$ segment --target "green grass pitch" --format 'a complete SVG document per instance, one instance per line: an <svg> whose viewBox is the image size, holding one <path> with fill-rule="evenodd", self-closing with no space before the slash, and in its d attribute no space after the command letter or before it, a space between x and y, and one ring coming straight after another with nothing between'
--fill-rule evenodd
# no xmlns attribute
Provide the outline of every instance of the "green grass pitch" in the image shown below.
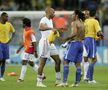
<svg viewBox="0 0 108 90"><path fill-rule="evenodd" d="M46 88L42 88L36 87L36 77L37 75L29 65L26 73L25 79L23 83L18 83L16 82L19 76L20 72L21 66L15 65L7 65L6 69L5 76L6 81L5 82L1 82L0 80L0 90L108 90L108 66L97 66L95 67L94 78L97 82L96 84L90 84L84 83L82 80L79 86L77 87L72 88L68 87L55 87L54 82L55 84L55 76L54 65L47 65L44 70L45 74L47 78L44 82L45 86L46 84L47 86ZM70 66L70 70L68 80L68 84L72 84L74 82L75 74L75 68L72 66ZM7 76L7 72L8 73L10 72L16 72L18 76ZM61 74L62 76L62 71Z"/></svg>

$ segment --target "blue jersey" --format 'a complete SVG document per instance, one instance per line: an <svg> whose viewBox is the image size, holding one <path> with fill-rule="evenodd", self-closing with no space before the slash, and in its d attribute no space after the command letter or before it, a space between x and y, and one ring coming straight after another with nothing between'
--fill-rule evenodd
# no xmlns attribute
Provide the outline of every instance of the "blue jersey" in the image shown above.
<svg viewBox="0 0 108 90"><path fill-rule="evenodd" d="M65 53L64 60L71 62L78 63L78 62L81 63L82 62L83 48L83 43L80 41L72 41L69 46L67 51Z"/></svg>

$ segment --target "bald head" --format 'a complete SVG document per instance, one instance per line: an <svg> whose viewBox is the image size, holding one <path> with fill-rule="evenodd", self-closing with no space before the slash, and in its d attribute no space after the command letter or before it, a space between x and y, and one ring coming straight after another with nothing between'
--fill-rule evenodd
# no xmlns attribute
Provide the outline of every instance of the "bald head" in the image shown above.
<svg viewBox="0 0 108 90"><path fill-rule="evenodd" d="M50 12L55 10L52 8L48 7L45 9L45 13L49 13Z"/></svg>
<svg viewBox="0 0 108 90"><path fill-rule="evenodd" d="M55 12L53 8L48 7L48 8L45 9L45 12L47 17L52 19L55 15Z"/></svg>

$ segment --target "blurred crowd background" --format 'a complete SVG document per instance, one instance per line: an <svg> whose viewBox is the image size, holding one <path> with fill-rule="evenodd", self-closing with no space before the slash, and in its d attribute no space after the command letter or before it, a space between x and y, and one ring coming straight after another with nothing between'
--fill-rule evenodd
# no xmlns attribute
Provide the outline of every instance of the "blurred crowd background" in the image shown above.
<svg viewBox="0 0 108 90"><path fill-rule="evenodd" d="M102 25L102 30L103 30L105 34L104 41L100 44L103 45L108 45L108 0L0 0L0 11L44 11L46 7L53 7L55 10L60 11L72 11L76 9L86 10L87 9L96 9L97 11L97 16L100 22L101 27ZM21 22L18 17L15 17L11 18L11 20L14 25L16 30L17 30L17 34L16 35L15 40L18 40L20 43L22 39L20 40L21 35L23 35L18 31L21 31ZM33 27L38 33L38 24L41 17L40 18L36 18L32 19ZM68 23L68 28L70 23L71 21L69 20L71 20L69 16L64 15L63 17L63 15L59 16L65 19L66 20L64 22ZM14 43L12 44L18 44L18 42ZM69 32L65 35L66 36ZM40 36L39 33L38 36Z"/></svg>
<svg viewBox="0 0 108 90"><path fill-rule="evenodd" d="M102 9L104 10L108 8L108 0L0 0L0 9L3 10L44 10L42 9L46 8L46 6L52 7L57 10L65 10L63 9L67 10L71 10L80 8L83 9L89 8Z"/></svg>
<svg viewBox="0 0 108 90"><path fill-rule="evenodd" d="M30 18L32 22L32 26L35 32L36 32L36 36L38 40L39 40L41 36L39 31L38 26L39 22L43 15L43 14L41 15L37 12L44 11L46 7L52 7L57 11L69 11L71 12L76 9L84 10L91 9L95 9L97 10L97 14L96 16L98 19L101 26L102 30L104 33L104 40L98 43L98 52L97 56L98 60L98 63L108 64L108 47L107 49L108 43L108 0L0 0L0 12L5 11L9 11L9 19L15 28L16 32L16 34L12 42L11 43L10 56L11 54L11 62L15 62L16 63L20 62L20 55L16 54L15 54L18 47L21 42L22 44L23 36L22 38L23 31L22 22L22 18L27 17L29 17ZM71 28L71 24L70 26L72 19L72 14L69 14L64 13L57 15L53 20L57 28L58 27L68 27L68 30L66 31L62 31L65 33L60 33L61 37L65 37L64 38L70 35ZM58 39L55 43L59 45L61 44L61 41ZM25 13L25 11L32 11L34 12L29 12ZM60 57L61 56L64 54L60 53ZM14 13L14 14L11 13L15 12ZM63 50L61 49L60 49L61 51Z"/></svg>

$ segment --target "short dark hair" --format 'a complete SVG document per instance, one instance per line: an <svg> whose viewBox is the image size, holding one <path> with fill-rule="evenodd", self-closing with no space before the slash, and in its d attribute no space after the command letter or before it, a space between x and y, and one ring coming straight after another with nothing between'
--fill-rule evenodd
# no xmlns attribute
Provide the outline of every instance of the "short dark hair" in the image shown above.
<svg viewBox="0 0 108 90"><path fill-rule="evenodd" d="M7 15L7 13L6 12L2 12L1 15L1 17L5 15Z"/></svg>
<svg viewBox="0 0 108 90"><path fill-rule="evenodd" d="M96 10L90 10L90 16L92 17L96 15Z"/></svg>
<svg viewBox="0 0 108 90"><path fill-rule="evenodd" d="M75 10L75 14L78 15L80 12L80 10Z"/></svg>
<svg viewBox="0 0 108 90"><path fill-rule="evenodd" d="M79 10L75 10L75 14L78 15L78 18L84 21L85 19L84 13L83 13Z"/></svg>
<svg viewBox="0 0 108 90"><path fill-rule="evenodd" d="M24 25L30 27L31 27L31 20L29 18L25 18L22 20Z"/></svg>

